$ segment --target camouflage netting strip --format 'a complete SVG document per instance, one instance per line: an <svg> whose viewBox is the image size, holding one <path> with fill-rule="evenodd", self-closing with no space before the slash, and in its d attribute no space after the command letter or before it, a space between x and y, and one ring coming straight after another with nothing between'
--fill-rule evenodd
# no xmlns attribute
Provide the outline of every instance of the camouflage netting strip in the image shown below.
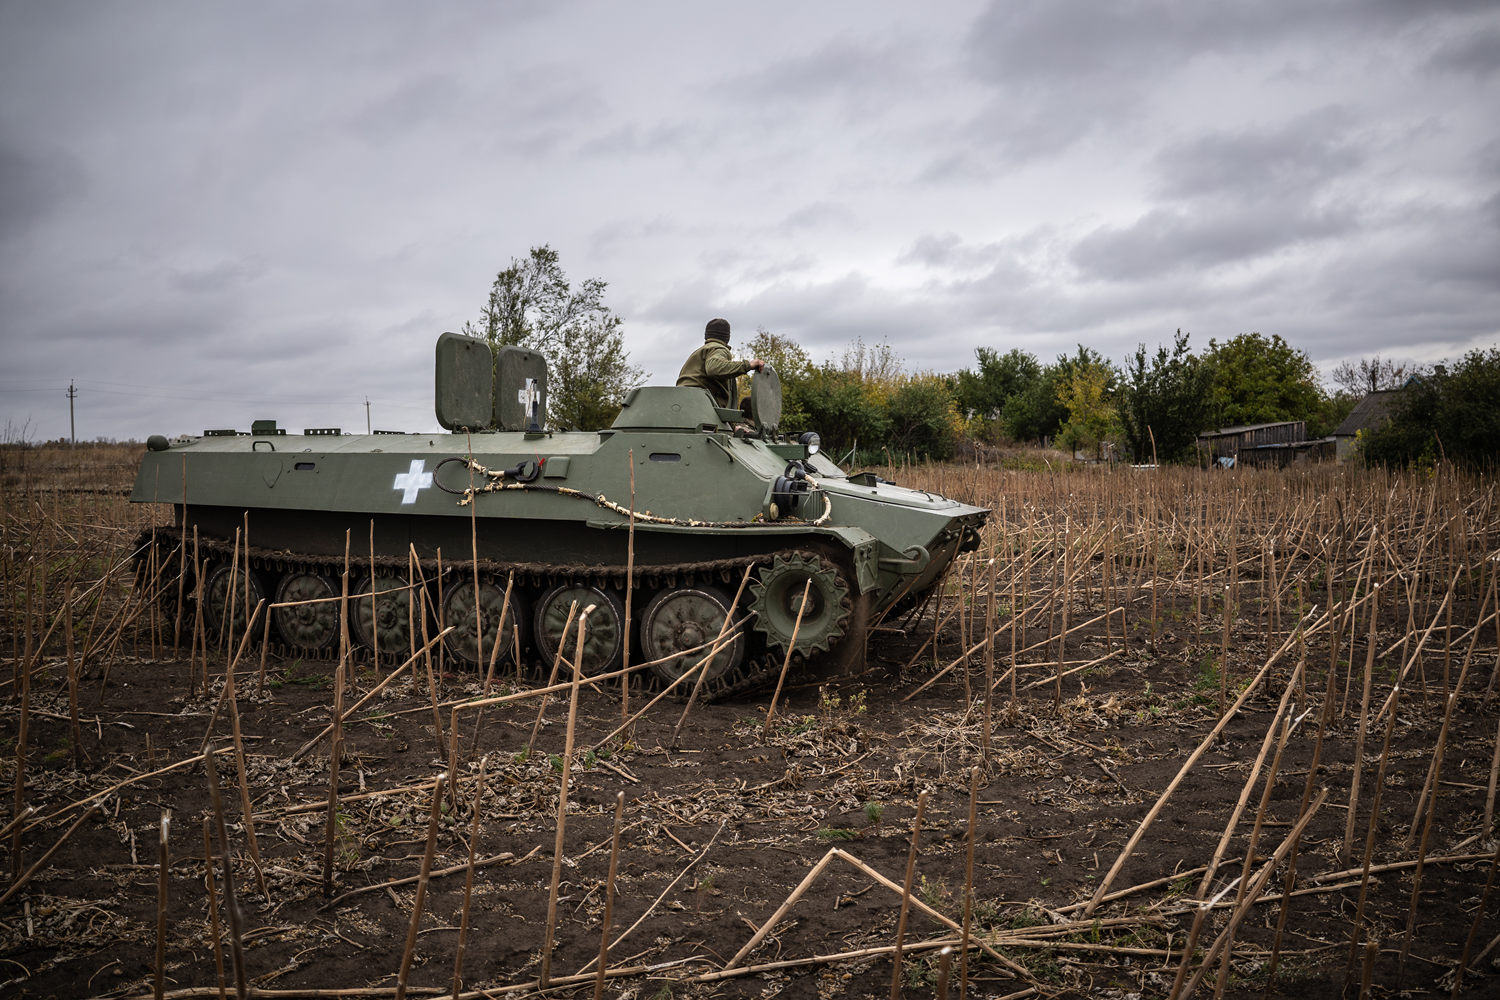
<svg viewBox="0 0 1500 1000"><path fill-rule="evenodd" d="M471 458L464 462L467 468L495 480L480 487L471 487L461 491L463 499L458 501L459 507L472 503L476 494L509 490L552 492L590 501L601 507L646 523L691 527L729 527L776 526L795 527L822 526L831 519L832 507L829 495L822 492L816 480L810 477L806 480L816 492L821 493L825 506L823 514L814 521L806 521L791 518L774 522L761 520L761 515L750 521L709 521L660 517L647 512L633 512L601 495L594 495L566 487L504 481L505 472L492 472Z"/></svg>

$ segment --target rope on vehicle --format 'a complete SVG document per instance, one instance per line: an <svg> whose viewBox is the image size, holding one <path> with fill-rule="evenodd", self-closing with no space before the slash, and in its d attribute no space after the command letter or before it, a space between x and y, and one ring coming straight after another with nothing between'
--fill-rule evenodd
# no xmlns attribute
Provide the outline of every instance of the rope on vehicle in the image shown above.
<svg viewBox="0 0 1500 1000"><path fill-rule="evenodd" d="M824 501L824 510L821 516L811 522L793 518L767 522L760 513L750 521L710 521L656 516L647 511L632 511L600 495L595 495L567 487L527 482L508 482L505 477L509 470L491 471L472 458L450 457L442 461L434 471L434 483L445 492L462 497L458 506L470 505L477 494L510 490L550 492L593 502L600 507L643 522L688 527L733 528L771 525L791 527L823 526L831 519L832 510L831 499L810 476L807 480L813 490L821 495ZM449 462L457 462L472 471L488 477L491 481L482 485L456 490L448 488L438 479L436 472Z"/></svg>

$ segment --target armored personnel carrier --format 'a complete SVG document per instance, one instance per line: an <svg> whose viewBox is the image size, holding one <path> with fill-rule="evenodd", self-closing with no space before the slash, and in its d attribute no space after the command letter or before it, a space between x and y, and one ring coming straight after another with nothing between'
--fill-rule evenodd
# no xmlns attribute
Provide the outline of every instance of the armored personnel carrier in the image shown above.
<svg viewBox="0 0 1500 1000"><path fill-rule="evenodd" d="M404 658L440 626L455 627L443 641L447 659L475 667L536 657L550 664L567 630L571 608L593 605L581 662L588 674L617 668L626 655L671 681L697 661L683 654L717 638L728 616L733 639L705 669L705 693L718 697L755 686L778 669L796 631L795 653L840 671L862 663L871 621L931 589L956 554L975 548L987 511L865 474L849 476L821 452L817 433L782 434L780 385L770 368L754 377L748 414L719 407L699 388L643 387L631 392L612 427L595 432L546 431L547 369L541 354L510 346L493 353L483 341L444 333L436 344L435 410L442 433L347 434L333 427L292 432L258 420L249 431L209 430L199 437L151 437L130 499L175 504L174 524L142 538L142 567L152 566L167 605L200 594L209 635L244 633L248 611L264 598L271 609L271 640L284 653L313 658L336 656L340 643L340 599L347 570L352 640L383 659Z"/></svg>

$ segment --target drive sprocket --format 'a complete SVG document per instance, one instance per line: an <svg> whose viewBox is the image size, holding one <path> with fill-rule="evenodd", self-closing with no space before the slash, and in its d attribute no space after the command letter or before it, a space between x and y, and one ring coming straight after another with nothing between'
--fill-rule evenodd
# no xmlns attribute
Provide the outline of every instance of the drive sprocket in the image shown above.
<svg viewBox="0 0 1500 1000"><path fill-rule="evenodd" d="M752 598L749 609L755 613L754 628L766 635L767 646L785 651L791 644L794 628L796 632L796 649L809 656L816 652L827 652L845 633L851 608L848 586L835 565L814 554L795 552L776 556L772 564L760 571L759 578L751 583ZM804 588L810 579L807 607L798 629L797 619Z"/></svg>

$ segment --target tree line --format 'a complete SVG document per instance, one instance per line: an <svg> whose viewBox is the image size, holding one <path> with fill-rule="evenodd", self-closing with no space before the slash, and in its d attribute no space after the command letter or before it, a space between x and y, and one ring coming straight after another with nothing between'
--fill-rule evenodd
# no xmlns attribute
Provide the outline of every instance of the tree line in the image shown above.
<svg viewBox="0 0 1500 1000"><path fill-rule="evenodd" d="M1329 434L1357 403L1356 385L1325 391L1306 352L1293 348L1278 335L1243 334L1195 354L1186 335L1179 330L1170 349L1162 345L1152 354L1142 345L1120 365L1086 345L1047 362L1024 350L975 349L976 364L951 374L908 372L886 344L872 349L857 341L843 356L816 365L797 344L762 330L748 349L772 361L781 376L788 422L817 429L834 450L873 445L918 458L949 459L965 439L991 444L1047 442L1062 450L1102 455L1107 444L1119 447L1133 461L1181 462L1195 459L1197 434L1215 427L1294 420L1307 421L1310 437Z"/></svg>
<svg viewBox="0 0 1500 1000"><path fill-rule="evenodd" d="M885 453L938 460L952 457L965 440L993 444L1046 442L1066 452L1103 455L1106 446L1116 446L1120 457L1140 463L1197 462L1200 432L1233 426L1303 420L1309 440L1330 436L1368 392L1395 390L1387 418L1357 439L1363 459L1393 466L1445 459L1478 466L1500 458L1500 350L1471 351L1453 363L1422 367L1375 357L1339 364L1326 388L1306 351L1295 348L1278 335L1241 334L1194 352L1187 333L1177 330L1170 345L1149 352L1143 343L1119 365L1086 345L1046 363L1027 351L976 348L974 365L951 374L909 371L886 343L872 348L858 339L838 357L817 363L793 340L760 329L747 350L773 363L782 380L785 422L791 430L817 429L830 450L858 461L885 461Z"/></svg>
<svg viewBox="0 0 1500 1000"><path fill-rule="evenodd" d="M1329 436L1368 391L1399 390L1387 423L1358 440L1367 460L1402 465L1441 458L1480 464L1500 456L1500 350L1472 351L1451 364L1419 367L1376 357L1342 364L1331 373L1332 387L1324 386L1308 354L1275 335L1244 333L1195 352L1182 330L1152 353L1142 344L1120 364L1085 346L1047 362L1021 349L976 348L974 365L950 374L909 369L887 342L872 346L858 338L836 356L817 362L793 339L760 328L744 350L774 366L782 385L784 430L817 430L830 453L862 463L901 457L940 460L952 458L966 440L992 445L1047 442L1068 453L1115 454L1136 462L1195 462L1199 432L1228 426L1304 420L1309 439ZM563 273L557 252L544 245L511 262L496 277L477 322L465 323L464 333L485 339L493 348L517 343L543 352L549 364L549 424L557 429L590 430L608 426L645 373L629 361L618 316L602 302L607 283L590 278L574 288Z"/></svg>

